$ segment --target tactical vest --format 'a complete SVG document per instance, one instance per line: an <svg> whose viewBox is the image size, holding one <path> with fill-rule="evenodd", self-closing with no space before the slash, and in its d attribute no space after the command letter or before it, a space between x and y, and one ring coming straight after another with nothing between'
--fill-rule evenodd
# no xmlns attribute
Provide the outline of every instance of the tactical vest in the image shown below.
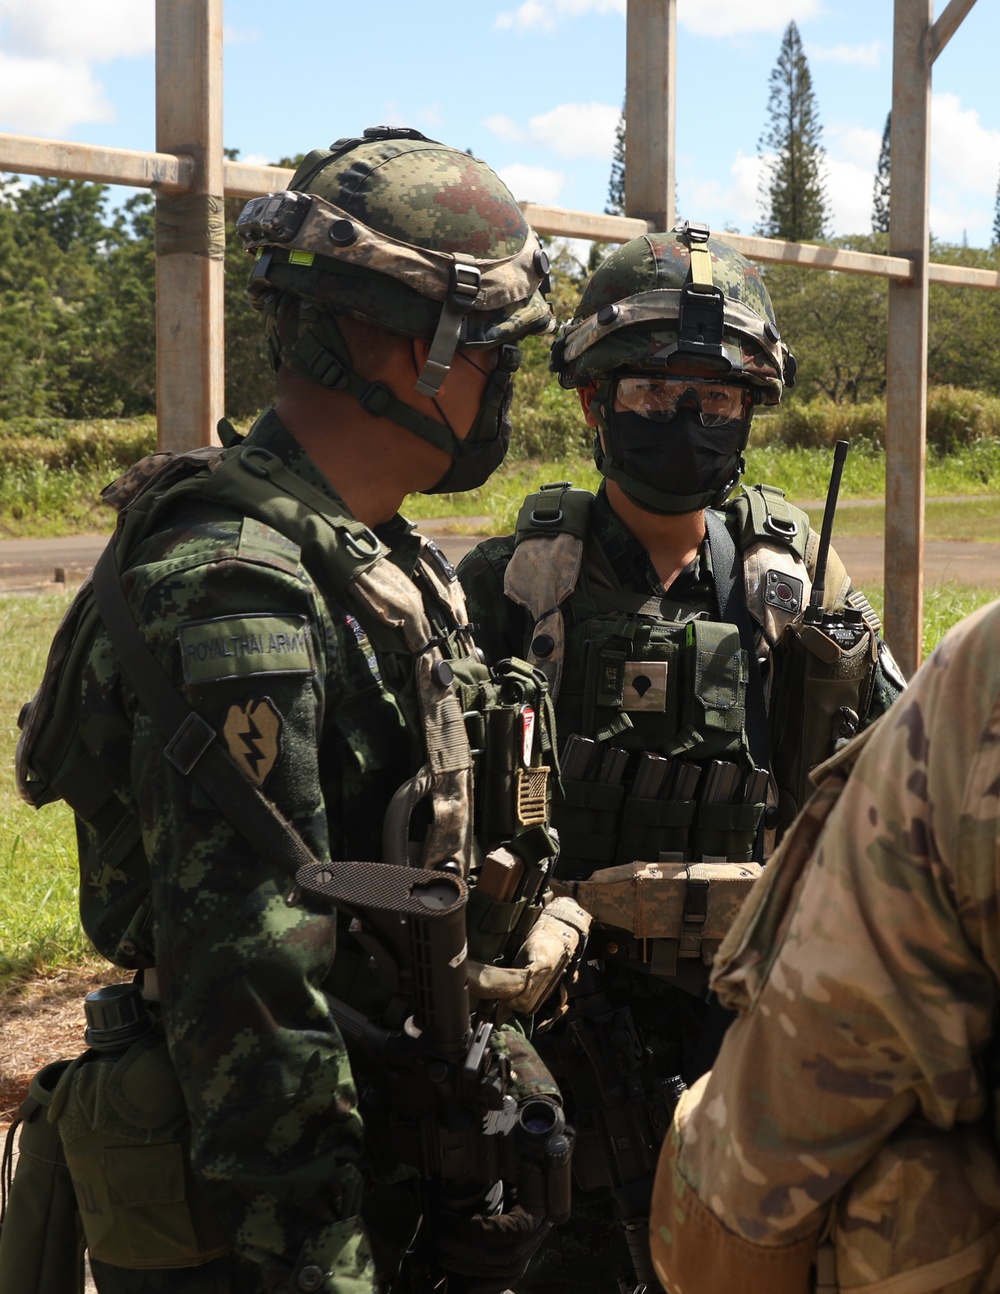
<svg viewBox="0 0 1000 1294"><path fill-rule="evenodd" d="M465 873L498 841L510 842L530 870L542 867L554 848L546 827L552 745L551 706L539 675L523 661L510 662L499 675L483 665L471 639L462 592L450 565L433 542L422 538L415 584L388 557L388 548L336 498L319 492L262 447L237 443L181 455L155 454L135 466L105 494L121 512L114 540L119 568L125 570L138 546L179 503L213 502L274 529L299 546L302 563L320 589L356 616L379 663L378 684L402 712L411 742L413 774L389 804L383 828L383 861L424 865L456 864ZM136 815L121 800L76 727L80 679L101 625L90 581L84 584L57 632L40 690L23 714L16 770L22 795L36 807L64 798L87 829L80 832L83 882L99 889L101 876L122 865L136 879L134 916L111 959L125 966L151 965L147 871ZM518 924L531 902L530 886L502 906L485 900L469 903L470 952L481 942L492 952ZM414 809L423 800L430 806L429 821L419 841L412 840ZM165 753L182 773L191 753L180 748Z"/></svg>
<svg viewBox="0 0 1000 1294"><path fill-rule="evenodd" d="M530 615L524 657L545 673L555 700L563 759L562 794L552 809L563 847L556 873L597 920L625 930L643 946L669 935L662 974L671 974L678 954L711 957L766 853L762 816L778 799L778 789L753 771L769 767L767 719L773 673L768 667L773 650L808 603L818 538L803 513L770 486L745 489L719 513L706 514L717 590L731 566L736 583L717 619L673 601L623 589L599 545L588 539L593 496L564 482L546 487L525 501L518 518L515 550L505 572L505 594ZM637 765L645 751L687 766L680 795L638 795ZM840 560L831 552L823 606L843 606L851 586ZM596 743L595 757L584 778L576 777L566 744L572 733ZM707 776L720 763L727 766L728 788ZM616 761L607 751L616 748L626 753ZM652 860L652 871L635 860Z"/></svg>

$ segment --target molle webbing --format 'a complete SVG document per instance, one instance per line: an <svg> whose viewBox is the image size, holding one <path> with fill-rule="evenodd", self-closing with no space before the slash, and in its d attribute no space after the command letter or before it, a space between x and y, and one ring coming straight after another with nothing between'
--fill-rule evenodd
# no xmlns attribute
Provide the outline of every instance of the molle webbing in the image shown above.
<svg viewBox="0 0 1000 1294"><path fill-rule="evenodd" d="M526 608L536 622L525 658L545 674L553 702L558 698L566 653L565 620L562 607L577 587L581 573L592 495L564 482L546 486L522 505L517 522L517 545L505 573L504 593L512 601ZM545 537L544 543L521 541ZM536 650L536 644L546 648L542 653Z"/></svg>

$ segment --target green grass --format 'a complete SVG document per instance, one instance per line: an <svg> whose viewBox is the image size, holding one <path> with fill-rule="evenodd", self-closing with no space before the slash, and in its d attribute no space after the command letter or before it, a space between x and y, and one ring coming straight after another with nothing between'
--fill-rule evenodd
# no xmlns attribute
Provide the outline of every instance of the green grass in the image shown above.
<svg viewBox="0 0 1000 1294"><path fill-rule="evenodd" d="M29 978L64 968L99 962L82 933L77 914L77 865L72 816L65 805L54 804L37 811L18 798L11 770L17 735L16 718L22 705L33 693L42 673L49 642L68 601L64 594L0 596L0 766L5 771L0 779L0 996ZM924 653L928 653L952 624L995 596L991 588L929 587L925 592ZM877 611L882 614L882 588L870 587L865 590Z"/></svg>
<svg viewBox="0 0 1000 1294"><path fill-rule="evenodd" d="M32 696L42 673L50 639L68 602L65 594L0 597L0 747L0 921L0 988L58 967L81 964L93 957L77 917L77 866L73 816L65 804L55 804L38 811L21 800L14 785L13 762L17 736L16 720L22 704Z"/></svg>

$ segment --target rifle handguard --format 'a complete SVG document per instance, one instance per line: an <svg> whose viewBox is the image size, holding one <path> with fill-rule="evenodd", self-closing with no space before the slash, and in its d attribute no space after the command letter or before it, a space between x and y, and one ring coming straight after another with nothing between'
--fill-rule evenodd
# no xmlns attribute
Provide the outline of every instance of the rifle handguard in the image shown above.
<svg viewBox="0 0 1000 1294"><path fill-rule="evenodd" d="M470 989L477 997L506 1002L514 1011L532 1015L555 989L560 979L585 942L590 928L591 916L570 896L560 896L550 900L531 929L512 967L497 966L469 960L466 964Z"/></svg>

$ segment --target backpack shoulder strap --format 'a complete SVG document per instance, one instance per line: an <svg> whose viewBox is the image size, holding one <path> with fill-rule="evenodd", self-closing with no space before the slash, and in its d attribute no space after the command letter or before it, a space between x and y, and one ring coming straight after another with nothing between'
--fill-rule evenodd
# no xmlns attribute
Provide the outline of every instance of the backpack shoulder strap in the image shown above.
<svg viewBox="0 0 1000 1294"><path fill-rule="evenodd" d="M510 600L526 609L534 621L530 644L525 653L526 659L545 673L553 700L558 698L566 654L565 618L562 608L577 586L582 570L593 495L565 481L545 486L525 500L519 513L516 530L516 547L504 574L504 593Z"/></svg>
<svg viewBox="0 0 1000 1294"><path fill-rule="evenodd" d="M804 558L810 530L808 515L788 502L782 490L765 484L758 484L748 488L744 486L736 496L725 504L723 511L735 517L740 550L745 551L755 543L764 542L773 547L784 547L792 550L800 560Z"/></svg>

